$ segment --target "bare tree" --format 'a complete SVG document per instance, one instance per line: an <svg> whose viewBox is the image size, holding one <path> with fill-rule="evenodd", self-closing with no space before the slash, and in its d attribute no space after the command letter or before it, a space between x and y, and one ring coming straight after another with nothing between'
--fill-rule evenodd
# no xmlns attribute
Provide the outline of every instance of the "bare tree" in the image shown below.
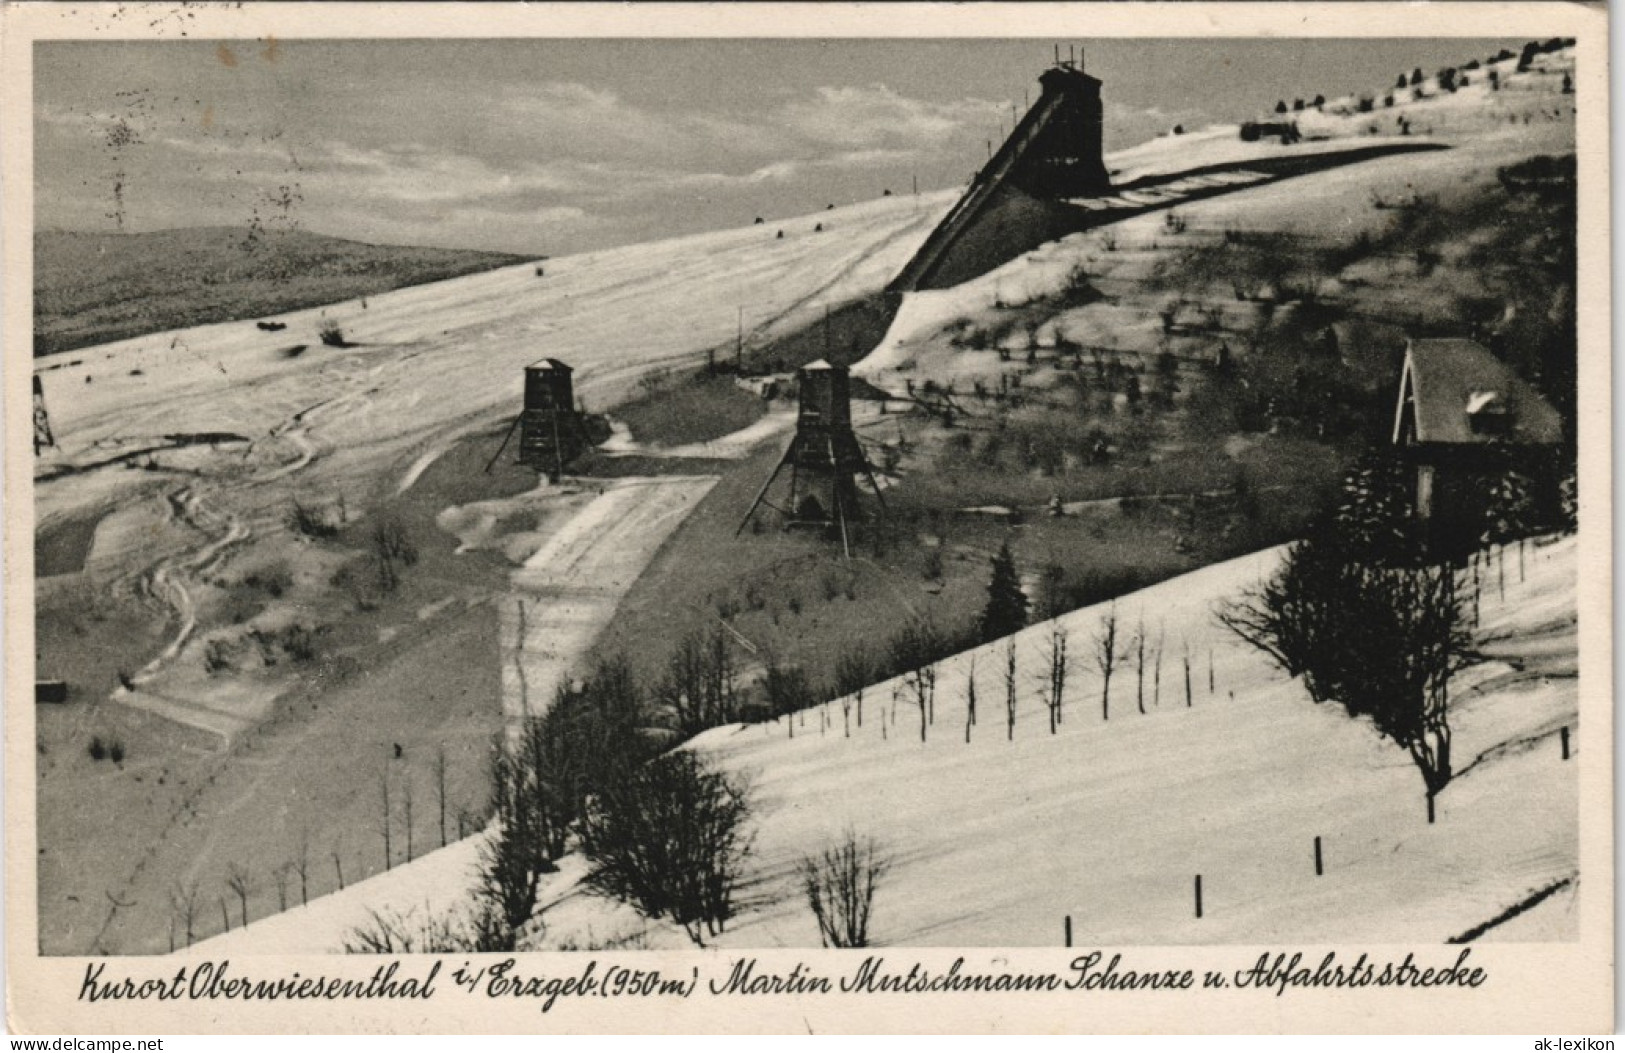
<svg viewBox="0 0 1625 1053"><path fill-rule="evenodd" d="M339 890L345 889L345 881L342 863L342 856L336 841L330 853L330 857L335 867L337 886Z"/></svg>
<svg viewBox="0 0 1625 1053"><path fill-rule="evenodd" d="M970 659L966 682L966 700L967 710L965 732L966 742L970 742L971 728L976 724L976 690L975 667L976 657L973 652Z"/></svg>
<svg viewBox="0 0 1625 1053"><path fill-rule="evenodd" d="M590 797L625 768L642 762L649 754L642 692L624 655L600 659L578 690L561 690L532 738L527 732L526 764L532 790L532 809L550 859L562 855L568 828L582 813Z"/></svg>
<svg viewBox="0 0 1625 1053"><path fill-rule="evenodd" d="M535 910L540 882L551 865L544 865L534 821L537 813L527 804L524 763L503 740L499 732L493 747L491 778L492 809L495 820L486 839L480 843L480 879L479 898L490 905L501 921L506 938L496 950L511 950L519 929L529 922Z"/></svg>
<svg viewBox="0 0 1625 1053"><path fill-rule="evenodd" d="M782 664L776 657L770 655L767 662L763 684L768 704L773 712L786 715L791 725L791 738L797 718L805 725L805 711L817 703L819 692L812 683L805 669L797 665Z"/></svg>
<svg viewBox="0 0 1625 1053"><path fill-rule="evenodd" d="M1153 708L1160 706L1160 682L1165 640L1165 630L1159 620L1159 630L1153 656L1154 667L1153 682Z"/></svg>
<svg viewBox="0 0 1625 1053"><path fill-rule="evenodd" d="M904 673L904 684L920 712L920 734L922 742L926 741L928 725L934 722L934 697L938 673L937 662L952 646L942 632L927 618L912 618L888 643L891 666Z"/></svg>
<svg viewBox="0 0 1625 1053"><path fill-rule="evenodd" d="M737 716L738 700L737 673L731 644L725 627L719 626L709 633L699 630L690 633L681 640L669 660L666 674L655 690L656 699L671 715L678 733L684 737L690 737L709 728L732 722Z"/></svg>
<svg viewBox="0 0 1625 1053"><path fill-rule="evenodd" d="M491 945L489 928L492 920L481 904L470 910L457 910L417 917L414 910L383 912L369 908L369 921L350 930L343 943L343 952L350 954L440 954L482 952L502 949Z"/></svg>
<svg viewBox="0 0 1625 1053"><path fill-rule="evenodd" d="M1147 635L1142 612L1125 649L1129 658L1133 661L1136 672L1136 698L1138 712L1143 716L1146 712L1144 701L1144 687L1146 659Z"/></svg>
<svg viewBox="0 0 1625 1053"><path fill-rule="evenodd" d="M1041 692L1047 707L1051 734L1056 734L1063 717L1064 696L1068 667L1067 647L1068 633L1057 620L1050 623L1051 627L1048 643L1048 680Z"/></svg>
<svg viewBox="0 0 1625 1053"><path fill-rule="evenodd" d="M1324 701L1330 697L1331 685L1323 682L1332 669L1316 660L1317 656L1335 653L1346 630L1345 613L1339 609L1344 597L1352 593L1356 566L1329 545L1300 542L1290 547L1276 572L1267 580L1218 611L1218 621L1242 639L1263 652L1289 676L1302 676L1313 700ZM1211 647L1209 651L1209 675L1210 695L1215 688Z"/></svg>
<svg viewBox="0 0 1625 1053"><path fill-rule="evenodd" d="M302 827L298 847L298 853L294 859L289 865L292 871L298 875L301 901L301 905L308 904L308 882L310 859L310 848L308 827Z"/></svg>
<svg viewBox="0 0 1625 1053"><path fill-rule="evenodd" d="M371 538L374 560L381 588L386 592L392 592L401 584L402 568L414 566L418 558L418 551L403 523L393 518L385 518L376 522Z"/></svg>
<svg viewBox="0 0 1625 1053"><path fill-rule="evenodd" d="M512 950L523 928L534 925L541 884L565 852L569 832L591 800L646 756L639 731L643 724L641 694L624 657L603 658L577 688L562 684L545 714L526 717L517 743L497 734L491 750L490 809L494 821L480 845L479 910L471 923L484 950Z"/></svg>
<svg viewBox="0 0 1625 1053"><path fill-rule="evenodd" d="M195 924L198 904L199 886L196 878L186 882L178 882L172 886L169 892L169 900L173 917L178 918L183 927L186 945L191 947L195 937Z"/></svg>
<svg viewBox="0 0 1625 1053"><path fill-rule="evenodd" d="M551 870L551 863L565 853L569 830L578 816L578 802L586 790L584 765L604 748L602 743L592 744L595 737L586 705L573 711L569 703L560 701L543 716L526 718L518 748L511 755L508 769L493 769L493 777L504 773L518 784L510 791L518 797L512 804L528 812L523 822L536 842L539 855L534 864L543 871ZM493 789L491 800L494 806L504 802L503 794Z"/></svg>
<svg viewBox="0 0 1625 1053"><path fill-rule="evenodd" d="M827 947L859 948L868 946L868 931L874 895L879 882L890 866L872 838L860 838L849 829L837 845L817 855L803 857L799 867L804 892L818 924L823 945Z"/></svg>
<svg viewBox="0 0 1625 1053"><path fill-rule="evenodd" d="M937 663L931 662L921 668L918 672L918 678L924 689L924 704L927 721L934 726L934 701L939 669ZM922 727L922 742L925 738L924 731Z"/></svg>
<svg viewBox="0 0 1625 1053"><path fill-rule="evenodd" d="M391 796L388 767L380 773L381 823L380 829L383 841L386 871L390 869L393 863L392 846L392 817Z"/></svg>
<svg viewBox="0 0 1625 1053"><path fill-rule="evenodd" d="M352 927L343 942L342 950L348 954L392 954L450 952L451 948L431 947L430 930L438 927L437 919L415 920L410 910L404 912L386 911L368 908L369 920L365 923Z"/></svg>
<svg viewBox="0 0 1625 1053"><path fill-rule="evenodd" d="M1102 676L1102 708L1103 720L1109 720L1109 694L1111 678L1119 660L1123 657L1119 649L1119 634L1117 614L1114 601L1102 619L1093 641L1093 658Z"/></svg>
<svg viewBox="0 0 1625 1053"><path fill-rule="evenodd" d="M406 840L406 861L410 862L414 856L413 828L414 824L413 807L413 788L410 768L403 773L402 799Z"/></svg>
<svg viewBox="0 0 1625 1053"><path fill-rule="evenodd" d="M287 910L287 900L286 896L288 876L288 865L284 864L273 868L272 875L277 891L279 913Z"/></svg>
<svg viewBox="0 0 1625 1053"><path fill-rule="evenodd" d="M926 742L928 737L930 684L934 681L934 673L928 679L927 668L923 666L908 673L906 682L914 697L914 701L919 713L919 730L921 743Z"/></svg>
<svg viewBox="0 0 1625 1053"><path fill-rule="evenodd" d="M241 925L246 926L247 922L247 910L248 898L255 889L255 884L250 873L238 864L234 862L228 865L226 884L229 890L236 895L240 902Z"/></svg>
<svg viewBox="0 0 1625 1053"><path fill-rule="evenodd" d="M835 689L842 699L843 719L847 716L855 705L856 727L863 727L863 703L865 688L876 679L875 661L871 651L864 645L860 643L843 650L837 659L834 671Z"/></svg>
<svg viewBox="0 0 1625 1053"><path fill-rule="evenodd" d="M1184 641L1183 658L1184 684L1188 709L1193 705L1193 699L1189 645L1188 641Z"/></svg>
<svg viewBox="0 0 1625 1053"><path fill-rule="evenodd" d="M1016 688L1017 666L1017 653L1015 639L1013 635L1006 640L1004 675L1007 727L1007 741L1012 741L1016 722L1016 711L1017 693Z"/></svg>
<svg viewBox="0 0 1625 1053"><path fill-rule="evenodd" d="M437 750L434 768L440 842L442 848L448 843L446 818L447 814L447 762L443 744Z"/></svg>
<svg viewBox="0 0 1625 1053"><path fill-rule="evenodd" d="M1373 718L1379 731L1407 749L1422 774L1428 796L1435 796L1452 778L1449 712L1449 681L1455 673L1482 661L1467 624L1463 600L1454 572L1448 566L1386 571L1380 588L1388 592L1384 607L1396 615L1388 629L1391 643L1367 690Z"/></svg>

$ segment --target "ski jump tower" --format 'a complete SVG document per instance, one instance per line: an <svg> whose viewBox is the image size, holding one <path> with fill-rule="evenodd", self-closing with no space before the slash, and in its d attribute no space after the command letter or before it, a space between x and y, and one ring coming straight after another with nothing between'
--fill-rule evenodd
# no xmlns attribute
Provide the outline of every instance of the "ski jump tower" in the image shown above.
<svg viewBox="0 0 1625 1053"><path fill-rule="evenodd" d="M847 369L819 360L798 370L799 404L796 433L776 467L756 496L735 534L741 533L762 504L785 515L787 527L839 528L844 554L850 558L849 520L858 517L857 476L863 474L884 509L884 500L852 427ZM792 470L787 502L782 507L766 500L769 491L787 465Z"/></svg>
<svg viewBox="0 0 1625 1053"><path fill-rule="evenodd" d="M1041 94L974 178L966 192L889 285L888 292L899 294L916 290L946 288L987 272L1028 250L1082 228L1088 213L1068 203L1110 194L1113 188L1103 158L1103 124L1102 81L1083 72L1081 58L1061 60L1058 47L1055 64L1040 76Z"/></svg>

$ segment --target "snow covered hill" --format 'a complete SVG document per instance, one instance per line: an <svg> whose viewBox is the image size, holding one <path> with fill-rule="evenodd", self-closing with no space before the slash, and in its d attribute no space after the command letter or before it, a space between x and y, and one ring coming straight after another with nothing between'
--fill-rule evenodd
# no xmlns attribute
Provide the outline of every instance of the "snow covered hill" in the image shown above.
<svg viewBox="0 0 1625 1053"><path fill-rule="evenodd" d="M210 591L198 581L228 553L275 553L286 546L285 516L291 496L320 504L343 492L354 511L405 490L457 440L518 411L523 366L547 354L574 365L577 395L596 410L624 397L650 370L698 364L707 350L731 342L741 321L760 336L805 324L831 303L874 292L912 249L946 201L888 199L821 213L782 228L751 227L550 260L541 276L528 264L279 316L282 330L266 331L247 321L204 326L43 357L38 362L58 446L39 457L34 494L37 533L81 519L95 532L85 569L126 593L152 594L176 612L180 630L159 658L133 678L145 689L137 701L188 723L228 732L257 718L274 690L236 699L202 669ZM339 327L347 346L327 346L318 335L328 321ZM222 721L198 713L213 707L228 710Z"/></svg>
<svg viewBox="0 0 1625 1053"><path fill-rule="evenodd" d="M35 713L42 886L41 934L47 953L163 951L172 931L169 898L179 886L216 888L233 865L264 876L248 915L286 905L267 891L308 835L345 844L342 876L332 864L312 894L383 868L380 854L359 851L368 822L359 810L380 770L355 758L411 757L396 770L425 784L437 747L450 752L451 815L483 802L483 750L501 715L495 615L484 628L496 584L425 554L407 586L383 604L346 593L343 562L365 558L355 539L317 540L289 524L296 502L364 534L385 516L414 517L422 551L446 545L432 518L446 507L531 486L509 465L506 483L481 474L521 402L522 366L549 355L574 365L577 395L594 411L615 404L653 370L700 365L709 348L732 345L741 317L749 342L806 325L830 304L876 292L924 236L946 199L871 201L794 220L562 258L426 285L278 316L278 331L249 320L157 334L36 359L58 445L37 458L33 499L39 590L41 675L71 680L74 704ZM683 482L608 493L606 502L649 498L623 526L652 547L694 504ZM639 572L623 533L600 533L577 573L613 571L621 588ZM291 631L323 640L319 662L256 658L257 643ZM525 513L568 506L579 496L543 487ZM594 630L555 604L577 642ZM116 741L125 760L95 767L107 741ZM322 342L323 324L338 326L344 347ZM606 615L616 600L608 594L587 604ZM545 636L553 622L536 616L528 628ZM458 662L435 659L438 647L456 649ZM330 661L362 676L328 676ZM466 487L445 497L436 478Z"/></svg>
<svg viewBox="0 0 1625 1053"><path fill-rule="evenodd" d="M825 232L813 234L814 217L782 223L783 239L774 228L750 227L549 260L542 276L529 264L282 315L283 330L267 332L247 321L155 334L41 358L35 365L44 382L58 444L40 463L47 480L141 446L162 446L172 433L238 433L254 441L246 457L239 449L230 457L281 475L361 478L402 458L401 471L446 429L499 418L517 407L522 366L548 354L575 365L578 390L597 408L622 395L651 367L698 363L706 349L732 341L743 307L746 330L766 333L807 323L829 304L877 290L947 203L939 195L919 201L888 199L817 214ZM102 496L85 477L37 486L40 519ZM336 323L350 347L329 347L319 341L323 322Z"/></svg>
<svg viewBox="0 0 1625 1053"><path fill-rule="evenodd" d="M233 867L261 874L258 898L237 919L286 905L268 889L314 832L350 854L305 906L262 918L209 944L234 952L334 949L375 910L441 911L465 899L478 847L473 837L363 880L429 844L374 848L380 767L427 780L421 761L458 732L467 805L484 796L477 762L502 698L548 698L669 532L713 484L709 475L590 488L448 494L446 475L484 479L472 448L519 407L521 366L547 355L576 366L577 392L594 411L615 404L652 371L697 365L744 327L748 339L782 335L883 288L952 202L951 191L917 200L893 198L764 225L557 259L282 315L274 332L247 321L158 334L38 360L60 447L38 458L36 535L83 543L84 574L55 574L57 649L77 662L85 638L136 654L99 654L112 702L40 715L41 764L42 942L50 952L157 950L177 932L168 898L189 882L219 900ZM925 742L910 704L885 684L866 693L864 721L847 736L839 703L771 724L715 730L692 745L754 782L758 839L743 911L722 942L756 946L817 944L794 866L848 827L883 843L894 863L876 904L875 939L886 944L1057 943L1068 915L1078 940L1171 943L1301 938L1441 940L1473 931L1546 890L1559 890L1488 937L1571 938L1576 931L1576 764L1559 761L1554 735L1575 723L1574 546L1568 539L1533 550L1527 578L1485 602L1485 628L1502 660L1463 677L1456 694L1458 778L1427 825L1420 780L1402 751L1305 695L1215 626L1211 608L1269 571L1269 553L1203 570L1117 601L1125 635L1143 626L1163 655L1147 669L1143 716L1133 667L1118 667L1107 721L1087 656L1100 608L1067 615L1072 661L1064 723L1052 737L1040 703L1048 628L1021 636L1015 736L1001 723L1000 651L988 648L944 663ZM1362 114L1351 101L1303 117L1303 144L1244 143L1232 127L1163 138L1108 159L1120 181L1166 178L1165 190L1196 170L1427 141L1440 148L1366 155L1231 189L1125 219L1050 244L951 290L913 294L859 371L886 387L983 380L1002 370L993 349L1055 352L1065 339L1146 360L1177 327L1165 304L1214 311L1212 329L1183 337L1198 369L1200 344L1296 309L1282 290L1235 290L1227 273L1197 275L1202 250L1237 233L1330 241L1382 234L1398 209L1418 205L1447 216L1519 159L1574 152L1573 98L1561 89L1573 57L1560 52L1522 73ZM393 505L425 512L426 531L525 535L528 560L565 556L569 567L472 585L451 565L436 593L371 614L339 582L362 537L324 546L288 527L295 500L359 525ZM360 674L287 707L294 663L217 670L209 648L298 627L342 641ZM681 933L579 892L577 858L553 881L538 945L681 944ZM1384 257L1329 271L1298 295L1359 298L1362 312L1401 322L1419 301L1421 261ZM137 760L104 776L85 747L126 712L147 719ZM1450 295L1478 285L1470 244L1448 244L1431 281ZM78 629L84 597L118 599L118 628L149 626L151 639ZM979 721L966 732L965 701L974 661ZM558 603L605 576L615 589ZM1203 877L1205 917L1194 918L1193 884ZM1314 838L1321 838L1325 875L1313 874ZM342 330L342 347L321 341L324 325ZM1062 375L1047 362L1029 390ZM704 455L736 454L735 435ZM468 616L497 606L489 628ZM776 419L745 435L771 439ZM955 343L973 330L987 347Z"/></svg>
<svg viewBox="0 0 1625 1053"><path fill-rule="evenodd" d="M818 946L817 930L798 889L797 862L850 830L880 842L892 864L875 900L873 938L878 945L1059 945L1069 915L1076 942L1110 944L1253 943L1275 941L1439 942L1466 935L1548 889L1556 892L1484 939L1564 940L1576 937L1578 771L1584 740L1577 727L1575 540L1569 536L1529 545L1521 581L1516 550L1504 552L1504 597L1495 564L1482 576L1479 639L1491 661L1459 675L1452 686L1457 778L1438 799L1437 822L1428 824L1420 777L1403 751L1331 705L1321 705L1215 622L1214 609L1269 574L1279 550L1216 565L1117 600L1120 634L1148 637L1143 689L1132 659L1116 667L1105 720L1091 641L1111 607L1086 608L1017 634L1017 703L1013 733L1005 721L1002 640L941 663L933 721L921 740L919 713L901 679L865 691L863 724L845 733L840 701L777 722L715 729L689 744L753 785L755 845L745 882L744 910L718 942L741 947ZM374 911L424 917L453 907L467 895L478 856L472 839L367 882L204 944L213 954L333 950ZM538 946L684 946L680 929L644 919L576 887L583 861L572 856L545 892ZM1069 667L1063 721L1052 735L1042 697L1054 628L1068 636ZM978 722L967 731L967 690L974 674ZM1574 756L1562 760L1558 729L1569 727ZM1195 917L1194 880L1203 879L1203 917ZM1316 837L1321 838L1324 875L1314 873Z"/></svg>

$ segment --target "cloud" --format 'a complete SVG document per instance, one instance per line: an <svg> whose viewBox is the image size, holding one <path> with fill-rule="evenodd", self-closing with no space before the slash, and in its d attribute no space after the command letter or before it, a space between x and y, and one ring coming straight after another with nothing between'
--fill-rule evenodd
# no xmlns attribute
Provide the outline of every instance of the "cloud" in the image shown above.
<svg viewBox="0 0 1625 1053"><path fill-rule="evenodd" d="M735 118L726 114L650 110L627 102L614 93L577 83L550 82L511 91L492 106L493 119L551 152L565 152L593 158L640 156L668 157L686 155L695 158L725 154L775 152L786 144L771 120Z"/></svg>
<svg viewBox="0 0 1625 1053"><path fill-rule="evenodd" d="M517 120L522 131L549 150L566 149L596 157L631 157L722 161L765 157L802 156L833 148L849 151L876 149L894 151L939 149L954 138L992 125L1003 114L1002 104L972 99L941 103L907 97L886 86L818 87L810 97L791 99L770 108L743 114L654 111L628 103L613 93L580 84L555 82L538 85L503 99L498 107L504 117Z"/></svg>
<svg viewBox="0 0 1625 1053"><path fill-rule="evenodd" d="M788 128L808 141L850 147L907 145L917 148L939 146L959 133L997 121L1003 109L999 104L980 100L935 103L906 97L881 84L858 87L820 87L812 99L793 101L785 105L777 118Z"/></svg>
<svg viewBox="0 0 1625 1053"><path fill-rule="evenodd" d="M935 103L907 97L886 86L822 87L747 109L693 110L632 102L612 91L575 81L494 85L476 120L425 85L408 85L351 115L328 111L299 122L273 108L221 104L207 123L196 105L157 109L144 123L142 140L123 161L148 194L131 204L132 223L243 222L260 194L296 184L306 227L432 244L488 242L585 245L609 236L629 240L698 228L729 213L731 194L754 210L790 207L876 169L958 164L967 139L978 140L1000 112L1000 105L971 99ZM40 202L52 221L71 226L86 197L42 173L99 171L107 163L102 146L110 118L43 104L39 107ZM102 208L80 221L100 223Z"/></svg>
<svg viewBox="0 0 1625 1053"><path fill-rule="evenodd" d="M831 156L774 162L760 167L741 177L722 177L722 181L744 184L789 180L823 171L860 170L887 164L904 163L916 156L915 151L901 150L869 149L845 152Z"/></svg>

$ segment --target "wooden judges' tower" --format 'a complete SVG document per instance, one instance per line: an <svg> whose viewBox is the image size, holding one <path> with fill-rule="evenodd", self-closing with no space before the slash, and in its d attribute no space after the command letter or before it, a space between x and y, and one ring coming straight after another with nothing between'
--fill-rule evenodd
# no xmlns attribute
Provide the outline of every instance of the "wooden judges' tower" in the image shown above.
<svg viewBox="0 0 1625 1053"><path fill-rule="evenodd" d="M863 474L884 508L884 499L851 425L848 370L819 360L798 370L799 406L796 433L781 459L753 501L735 534L743 530L763 503L785 515L787 527L839 528L844 553L850 557L849 520L858 515L857 476ZM765 500L770 489L787 464L792 471L787 503L781 507Z"/></svg>
<svg viewBox="0 0 1625 1053"><path fill-rule="evenodd" d="M561 476L564 466L582 453L588 444L582 418L574 403L571 367L556 359L545 358L525 368L524 407L519 421L520 429L519 462L545 473L556 483Z"/></svg>

